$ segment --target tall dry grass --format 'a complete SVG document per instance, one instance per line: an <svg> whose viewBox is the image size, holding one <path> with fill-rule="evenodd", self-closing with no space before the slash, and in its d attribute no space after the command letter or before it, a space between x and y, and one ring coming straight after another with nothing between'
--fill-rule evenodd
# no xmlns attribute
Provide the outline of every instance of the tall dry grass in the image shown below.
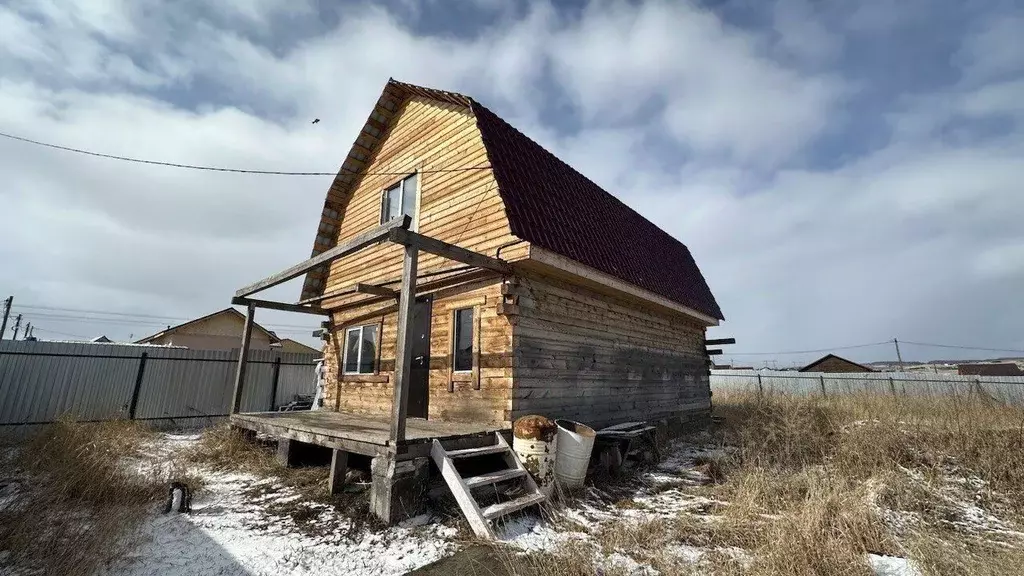
<svg viewBox="0 0 1024 576"><path fill-rule="evenodd" d="M2 561L10 569L18 568L26 573L64 574L90 574L120 558L137 543L134 539L136 529L145 515L158 511L167 494L168 481L177 471L164 468L136 469L125 461L139 456L144 445L153 438L152 432L137 423L120 421L92 424L77 423L67 420L48 425L20 447L9 464L13 474L8 480L14 487L15 494L0 506L0 549L8 552Z"/></svg>
<svg viewBox="0 0 1024 576"><path fill-rule="evenodd" d="M992 576L1024 573L1024 540L978 523L978 514L998 517L1013 530L1019 530L1024 516L1024 408L1001 405L981 395L927 398L872 394L818 397L775 394L717 393L714 410L721 422L712 431L726 456L699 464L710 472L710 484L693 491L726 503L710 517L684 513L673 519L601 526L594 535L604 555L621 550L666 574L745 574L761 576L872 575L867 553L882 553L909 557L924 575ZM555 564L566 574L598 574L592 556L574 554ZM698 567L663 552L673 544L692 545L710 551ZM512 574L529 574L530 564L521 562L510 569ZM720 550L746 550L746 562Z"/></svg>

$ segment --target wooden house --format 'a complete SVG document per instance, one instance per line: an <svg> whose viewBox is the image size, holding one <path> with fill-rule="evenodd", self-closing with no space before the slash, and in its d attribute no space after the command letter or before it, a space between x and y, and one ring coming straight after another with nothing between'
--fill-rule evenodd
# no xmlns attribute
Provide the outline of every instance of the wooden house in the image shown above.
<svg viewBox="0 0 1024 576"><path fill-rule="evenodd" d="M832 354L827 355L799 369L799 372L849 373L860 373L875 372L872 368Z"/></svg>
<svg viewBox="0 0 1024 576"><path fill-rule="evenodd" d="M232 306L224 309L165 329L135 341L136 344L145 344L186 347L195 349L232 351L242 346L241 334L246 317ZM270 350L281 341L275 334L256 323L249 345L250 349Z"/></svg>
<svg viewBox="0 0 1024 576"><path fill-rule="evenodd" d="M704 419L711 409L706 328L717 325L723 315L687 247L468 96L389 80L327 193L310 260L238 291L234 303L248 305L250 317L259 306L325 315L325 408L376 431L359 439L422 456L417 440L467 438L472 432L509 429L516 418L529 413L571 419L596 427L631 421L670 420L675 423ZM331 444L331 415L317 414L317 426L236 415L235 424L293 439L361 449L352 442ZM301 298L295 305L252 300L252 293L305 273Z"/></svg>

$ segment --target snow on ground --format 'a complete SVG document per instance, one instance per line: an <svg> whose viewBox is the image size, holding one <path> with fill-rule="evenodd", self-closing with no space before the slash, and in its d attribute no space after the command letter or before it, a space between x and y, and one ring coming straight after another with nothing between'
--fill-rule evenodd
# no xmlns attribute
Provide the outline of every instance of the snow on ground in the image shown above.
<svg viewBox="0 0 1024 576"><path fill-rule="evenodd" d="M457 530L445 526L426 515L414 518L396 527L378 531L365 531L354 528L352 521L331 506L302 500L299 494L273 481L243 474L207 473L203 474L207 484L192 500L192 514L155 514L147 520L139 535L141 543L126 560L108 571L108 576L249 574L253 576L270 575L355 574L378 575L401 574L444 557L456 549L453 539ZM147 457L166 459L176 450L196 440L196 436L166 435L170 447L147 451ZM309 516L309 524L300 526L295 519ZM293 507L288 515L278 512L285 505Z"/></svg>

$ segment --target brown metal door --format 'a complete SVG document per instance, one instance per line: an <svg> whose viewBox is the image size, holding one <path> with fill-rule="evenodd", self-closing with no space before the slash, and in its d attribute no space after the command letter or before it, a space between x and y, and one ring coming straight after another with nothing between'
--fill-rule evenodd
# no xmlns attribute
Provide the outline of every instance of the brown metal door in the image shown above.
<svg viewBox="0 0 1024 576"><path fill-rule="evenodd" d="M427 418L428 410L429 388L430 332L432 303L430 297L417 300L414 307L411 333L412 369L410 374L409 395L407 417Z"/></svg>

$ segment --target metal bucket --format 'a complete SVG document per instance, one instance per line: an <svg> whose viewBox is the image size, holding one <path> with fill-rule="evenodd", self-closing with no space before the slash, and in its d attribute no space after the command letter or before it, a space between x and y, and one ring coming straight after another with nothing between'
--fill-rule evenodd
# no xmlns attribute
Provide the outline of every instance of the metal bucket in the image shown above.
<svg viewBox="0 0 1024 576"><path fill-rule="evenodd" d="M556 478L560 486L567 489L583 487L596 435L593 429L583 424L568 420L557 420L557 453L555 471Z"/></svg>
<svg viewBox="0 0 1024 576"><path fill-rule="evenodd" d="M513 426L513 449L519 458L536 482L541 493L550 497L554 489L555 469L555 462L557 447L557 425L551 420L543 416L531 415L517 419Z"/></svg>

